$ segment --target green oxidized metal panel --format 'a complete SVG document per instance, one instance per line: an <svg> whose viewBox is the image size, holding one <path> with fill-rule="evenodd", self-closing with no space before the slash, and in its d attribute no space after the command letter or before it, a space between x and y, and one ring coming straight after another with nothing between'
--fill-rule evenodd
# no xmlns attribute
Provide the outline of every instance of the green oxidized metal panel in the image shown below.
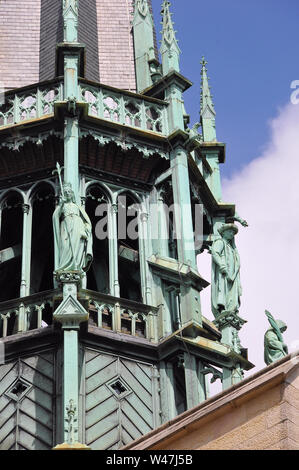
<svg viewBox="0 0 299 470"><path fill-rule="evenodd" d="M42 353L42 354L26 358L22 358L4 365L0 367L0 450L47 450L53 448L54 406L53 400L54 380L54 355L51 353Z"/></svg>
<svg viewBox="0 0 299 470"><path fill-rule="evenodd" d="M120 448L124 445L140 437L153 429L157 407L155 401L157 397L154 391L154 369L152 365L134 361L123 358L105 354L90 350L86 350L85 356L86 378L86 408L85 412L86 430L85 441L92 449L101 450L107 449L111 450Z"/></svg>

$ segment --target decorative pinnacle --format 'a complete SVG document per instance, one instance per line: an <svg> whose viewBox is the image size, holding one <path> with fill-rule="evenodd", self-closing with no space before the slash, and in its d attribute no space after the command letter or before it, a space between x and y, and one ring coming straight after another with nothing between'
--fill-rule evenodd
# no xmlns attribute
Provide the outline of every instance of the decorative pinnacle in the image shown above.
<svg viewBox="0 0 299 470"><path fill-rule="evenodd" d="M64 42L77 42L78 38L78 6L79 0L63 0L63 11L64 33Z"/></svg>
<svg viewBox="0 0 299 470"><path fill-rule="evenodd" d="M134 9L132 13L133 15L133 22L132 20L133 27L139 24L140 20L144 21L148 23L154 28L154 24L152 15L149 7L148 0L135 0L134 5ZM143 39L142 37L142 42L147 39L145 36Z"/></svg>
<svg viewBox="0 0 299 470"><path fill-rule="evenodd" d="M164 0L162 5L162 9L161 12L163 20L161 24L163 25L163 29L162 32L163 36L162 41L164 40L168 43L169 47L172 43L172 42L176 40L175 35L174 26L172 20L172 15L169 8L171 4L168 0Z"/></svg>
<svg viewBox="0 0 299 470"><path fill-rule="evenodd" d="M201 62L202 67L201 72L202 81L201 79L201 87L200 110L200 118L202 130L203 138L203 142L213 142L217 140L216 133L216 129L215 118L216 114L213 103L209 85L209 79L207 75L207 62L203 56Z"/></svg>
<svg viewBox="0 0 299 470"><path fill-rule="evenodd" d="M135 3L135 7L143 17L146 17L149 11L148 5L148 1L146 0L136 0Z"/></svg>
<svg viewBox="0 0 299 470"><path fill-rule="evenodd" d="M66 15L68 10L72 10L72 12L76 15L78 15L79 6L78 4L79 0L63 0L63 12L64 16Z"/></svg>
<svg viewBox="0 0 299 470"><path fill-rule="evenodd" d="M209 79L207 75L207 67L206 67L208 63L203 56L201 61L199 62L202 66L201 75L202 79L201 82L201 97L200 101L201 113L201 117L207 106L208 106L212 112L212 113L216 114L215 112L214 105L212 100L212 96L210 91L211 89L209 85Z"/></svg>
<svg viewBox="0 0 299 470"><path fill-rule="evenodd" d="M163 24L162 33L161 47L160 51L162 56L163 74L165 75L171 69L179 71L179 59L180 51L176 37L176 33L172 19L172 14L170 11L171 2L167 0L163 0L161 12L162 18L162 26ZM166 61L166 54L168 59Z"/></svg>

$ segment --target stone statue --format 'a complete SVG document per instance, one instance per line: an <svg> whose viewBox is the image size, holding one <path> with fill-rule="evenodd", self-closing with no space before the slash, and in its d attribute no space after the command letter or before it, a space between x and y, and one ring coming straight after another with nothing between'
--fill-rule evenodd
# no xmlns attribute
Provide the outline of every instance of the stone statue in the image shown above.
<svg viewBox="0 0 299 470"><path fill-rule="evenodd" d="M288 354L288 349L287 345L283 341L282 333L287 330L287 325L283 321L274 319L270 312L266 310L265 312L268 318L271 328L268 329L264 336L264 359L266 364L268 365L284 357Z"/></svg>
<svg viewBox="0 0 299 470"><path fill-rule="evenodd" d="M235 244L234 237L238 230L237 226L232 223L227 223L220 227L218 231L220 235L214 242L211 248L212 260L212 277L211 288L212 302L211 300L213 314L216 318L223 312L238 313L240 305L240 299L242 292L240 281L240 258Z"/></svg>
<svg viewBox="0 0 299 470"><path fill-rule="evenodd" d="M54 212L53 217L54 240L55 246L55 272L78 271L88 271L93 258L92 249L92 228L90 220L87 214L83 208L76 204L74 194L70 184L64 183L61 188L62 196L62 200Z"/></svg>

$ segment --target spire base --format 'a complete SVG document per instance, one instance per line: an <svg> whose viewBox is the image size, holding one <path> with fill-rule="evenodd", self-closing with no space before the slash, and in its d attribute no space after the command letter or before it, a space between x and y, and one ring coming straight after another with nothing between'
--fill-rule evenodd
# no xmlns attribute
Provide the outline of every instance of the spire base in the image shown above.
<svg viewBox="0 0 299 470"><path fill-rule="evenodd" d="M86 48L85 44L79 43L68 43L64 42L62 43L58 43L56 47L56 66L55 64L56 72L56 76L64 76L64 59L65 55L74 55L78 57L78 73L81 78L85 78L85 71L86 53L85 48Z"/></svg>

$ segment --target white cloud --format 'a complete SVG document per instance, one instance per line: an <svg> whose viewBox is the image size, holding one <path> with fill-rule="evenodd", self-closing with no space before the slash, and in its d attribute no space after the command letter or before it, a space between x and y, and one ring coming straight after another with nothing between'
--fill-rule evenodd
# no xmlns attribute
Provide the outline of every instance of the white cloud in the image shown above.
<svg viewBox="0 0 299 470"><path fill-rule="evenodd" d="M299 105L289 105L279 111L278 115L271 123L271 138L261 156L253 160L241 171L228 180L223 180L223 201L235 203L238 214L249 222L249 228L240 227L236 240L241 259L241 278L243 293L240 314L248 322L240 332L241 344L249 349L249 360L256 365L255 371L264 367L263 354L263 336L269 324L263 310L268 309L275 317L284 320L289 328L283 335L291 353L298 346L299 338ZM210 268L206 255L201 255L198 260L199 272L209 280ZM206 292L202 299L203 314L210 318L210 293Z"/></svg>

